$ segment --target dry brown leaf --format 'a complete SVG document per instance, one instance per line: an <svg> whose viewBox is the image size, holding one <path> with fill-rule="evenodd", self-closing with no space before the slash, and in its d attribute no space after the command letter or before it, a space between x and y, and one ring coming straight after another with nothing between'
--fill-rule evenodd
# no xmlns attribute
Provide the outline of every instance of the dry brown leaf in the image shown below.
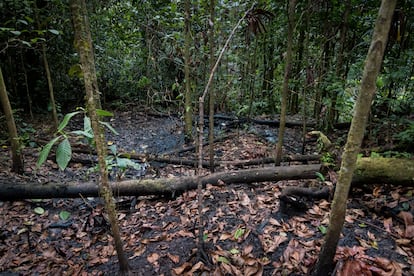
<svg viewBox="0 0 414 276"><path fill-rule="evenodd" d="M384 225L384 229L385 227L386 232L390 233L392 232L392 228L393 222L392 217L391 217L384 219L383 223Z"/></svg>
<svg viewBox="0 0 414 276"><path fill-rule="evenodd" d="M167 254L168 258L174 263L176 264L179 263L180 259L181 258L177 255L175 255L168 253Z"/></svg>
<svg viewBox="0 0 414 276"><path fill-rule="evenodd" d="M148 262L154 265L155 265L157 261L158 261L160 257L159 254L154 252L147 256L147 258L146 258Z"/></svg>
<svg viewBox="0 0 414 276"><path fill-rule="evenodd" d="M187 270L192 267L192 264L188 262L184 262L186 263L183 263L180 267L174 268L172 270L175 275L183 275L184 271Z"/></svg>

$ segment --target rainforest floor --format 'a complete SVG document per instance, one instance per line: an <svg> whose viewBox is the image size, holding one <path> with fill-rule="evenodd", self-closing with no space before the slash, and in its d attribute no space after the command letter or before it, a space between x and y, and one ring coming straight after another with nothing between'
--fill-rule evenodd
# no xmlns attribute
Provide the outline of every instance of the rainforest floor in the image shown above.
<svg viewBox="0 0 414 276"><path fill-rule="evenodd" d="M133 275L306 275L315 263L328 226L331 201L327 200L308 200L308 209L298 212L282 208L279 197L284 188L289 186L308 187L334 186L337 174L333 171L318 179L310 179L240 184L207 185L203 192L202 214L204 250L207 260L198 254L198 197L196 189L169 197L164 196L116 197L119 222L125 250ZM0 201L0 275L115 275L118 270L118 262L109 225L101 198L79 198L72 199L58 198L38 200ZM413 188L397 186L391 183L351 189L345 221L336 256L337 270L347 275L351 270L378 275L414 275L414 250L412 213L414 209ZM115 111L114 116L109 122L120 134L107 133L108 144L115 145L118 152L132 152L158 155L184 147L183 126L178 116L150 115L136 107L129 111ZM0 183L48 182L91 181L98 179L92 163L78 161L93 160L93 156L83 153L74 153L74 159L64 171L59 170L53 156L38 170L35 164L39 155L39 147L52 138L46 118L39 118L27 125L27 144L23 151L26 170L22 176L10 172L9 148L4 140L0 153ZM216 120L215 136L228 137L214 144L215 159L223 161L249 160L274 156L278 127L230 120ZM123 171L114 165L111 171L111 180L185 176L197 174L194 167L140 160L140 169L132 168ZM302 152L302 127L286 128L284 154L318 154L317 142L310 139ZM197 160L194 150L173 153L169 156L186 160ZM83 118L75 118L68 127L73 130L83 128ZM333 141L346 141L346 131L329 134ZM231 165L217 167L216 172L240 169ZM208 161L208 146L204 146L204 158ZM283 167L296 164L283 162ZM259 119L278 120L268 117ZM204 168L203 174L210 173Z"/></svg>

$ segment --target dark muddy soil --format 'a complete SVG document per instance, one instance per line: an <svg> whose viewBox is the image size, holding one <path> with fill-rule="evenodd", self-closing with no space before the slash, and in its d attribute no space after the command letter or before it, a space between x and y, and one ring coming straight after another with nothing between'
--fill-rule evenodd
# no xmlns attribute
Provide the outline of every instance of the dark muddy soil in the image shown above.
<svg viewBox="0 0 414 276"><path fill-rule="evenodd" d="M330 202L325 200L311 200L309 210L291 215L280 212L279 195L285 186L323 186L332 184L327 175L325 180L303 180L257 183L248 185L234 184L215 186L208 185L203 191L203 238L205 242L205 252L209 259L202 262L197 253L198 221L197 191L189 191L172 198L157 196L116 198L124 247L134 275L306 275L316 261L328 222ZM0 275L115 275L118 271L117 259L102 202L99 198L29 200L14 202L0 202ZM342 236L339 245L338 263L345 264L351 260L365 264L366 267L389 273L382 275L412 275L414 257L413 242L404 238L404 222L375 212L374 205L379 203L394 206L405 200L413 189L384 185L352 192ZM120 135L108 134L108 141L116 145L118 151L154 154L160 154L182 147L184 143L180 118L172 116L152 116L136 110L124 112L117 112L110 122ZM266 125L232 123L227 120L217 120L217 135L235 134L215 145L216 157L222 160L246 160L271 156L277 139L277 128ZM59 181L83 181L97 179L92 166L73 161L64 172L59 171L52 157L39 171L34 168L39 149L28 147L24 149L26 170L23 176L12 174L9 169L8 148L3 146L0 157L0 182ZM147 165L140 170L130 168L121 179L147 177L172 177L178 175L195 175L195 168L178 165L164 164L153 164L144 160ZM302 136L300 128L288 128L285 137L285 154L302 153ZM316 154L316 142L311 142L306 146L305 154ZM174 155L181 158L195 159L194 150ZM36 124L38 138L51 138L42 135L45 124ZM72 130L82 126L82 118L77 118L71 125ZM76 154L76 158L94 160L93 156L84 153ZM376 256L389 260L388 264L378 263ZM70 218L62 219L62 211L69 212ZM353 248L352 253L344 253L343 248ZM235 168L219 167L221 171ZM36 207L41 207L44 212L40 212Z"/></svg>

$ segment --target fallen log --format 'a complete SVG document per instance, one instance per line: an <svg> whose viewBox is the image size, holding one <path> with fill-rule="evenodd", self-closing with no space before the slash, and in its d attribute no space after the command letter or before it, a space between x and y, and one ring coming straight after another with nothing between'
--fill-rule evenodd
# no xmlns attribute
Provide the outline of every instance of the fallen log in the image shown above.
<svg viewBox="0 0 414 276"><path fill-rule="evenodd" d="M384 183L400 185L414 185L414 160L407 159L387 158L360 158L357 162L357 167L352 181L353 185L368 184L379 184ZM292 179L309 179L316 178L316 172L320 171L322 165L316 164L311 165L304 165L260 168L222 172L212 174L201 177L201 181L204 186L208 183L214 185L221 183L229 184L232 183L249 183L269 181L276 181ZM86 182L86 183L71 182L67 183L56 183L50 182L45 184L33 183L26 183L20 184L14 183L0 183L0 200L13 200L35 198L70 198L82 196L89 197L97 197L99 191L97 183ZM129 180L118 182L112 182L111 185L115 196L167 195L174 195L190 189L194 189L197 187L198 177L184 177Z"/></svg>
<svg viewBox="0 0 414 276"><path fill-rule="evenodd" d="M280 167L271 167L223 172L216 173L200 177L203 185L209 184L216 185L220 183L249 183L269 181L277 181L291 179L307 179L316 178L316 174L322 166L318 164L312 165L304 165ZM35 198L71 198L83 196L86 197L95 197L99 196L97 183L80 183L76 182L62 183L56 183L50 182L45 184L31 183L20 184L12 183L0 183L0 200L13 200ZM111 187L115 196L131 196L154 195L168 195L172 196L197 187L198 180L198 176L190 177L184 177L149 179L126 180L119 182L112 182Z"/></svg>

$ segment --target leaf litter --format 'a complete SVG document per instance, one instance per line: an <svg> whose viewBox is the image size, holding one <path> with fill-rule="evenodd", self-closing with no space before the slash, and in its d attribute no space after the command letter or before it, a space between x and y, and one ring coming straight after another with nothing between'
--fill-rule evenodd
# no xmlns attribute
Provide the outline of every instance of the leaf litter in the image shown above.
<svg viewBox="0 0 414 276"><path fill-rule="evenodd" d="M323 199L314 201L308 210L300 214L288 215L281 212L279 198L282 190L288 186L312 186L314 180L294 180L251 184L207 185L203 192L204 204L203 208L205 248L211 258L212 265L207 265L197 260L196 248L198 204L196 191L191 190L172 198L157 196L119 198L118 213L124 244L133 272L137 275L306 275L315 263L324 238L324 229L328 228L330 202ZM102 200L98 198L31 200L11 202L0 202L0 272L12 275L114 275L118 270L116 254ZM412 275L414 261L412 188L382 185L373 187L370 191L351 193L344 227L336 256L336 275ZM240 131L235 138L225 140L216 144L215 150L220 159L229 161L268 157L275 146L259 135L257 128L253 131L249 130ZM53 176L59 179L84 179L85 166L78 163L71 164L67 172L58 172L56 163L48 161L46 166L39 173L41 181ZM11 181L21 182L35 179L31 174L36 162L35 154L25 149L27 173L23 178L9 172L5 162L1 163L0 182ZM166 165L158 168L160 177L169 177L179 175L194 175L194 169L176 165ZM139 134L131 121L129 112L116 123L128 122L121 135L134 138L122 141L136 141ZM288 129L287 140L288 148L298 148L300 130ZM147 118L146 125L154 128L146 133L156 133L159 126L164 133L167 128L158 122L148 122L152 118ZM394 210L399 206L406 209L392 217L386 210ZM6 161L7 152L3 147L1 158ZM181 157L194 158L194 153L187 153ZM164 135L170 135L174 131L170 129ZM235 168L230 165L223 170ZM133 147L125 143L124 148Z"/></svg>

